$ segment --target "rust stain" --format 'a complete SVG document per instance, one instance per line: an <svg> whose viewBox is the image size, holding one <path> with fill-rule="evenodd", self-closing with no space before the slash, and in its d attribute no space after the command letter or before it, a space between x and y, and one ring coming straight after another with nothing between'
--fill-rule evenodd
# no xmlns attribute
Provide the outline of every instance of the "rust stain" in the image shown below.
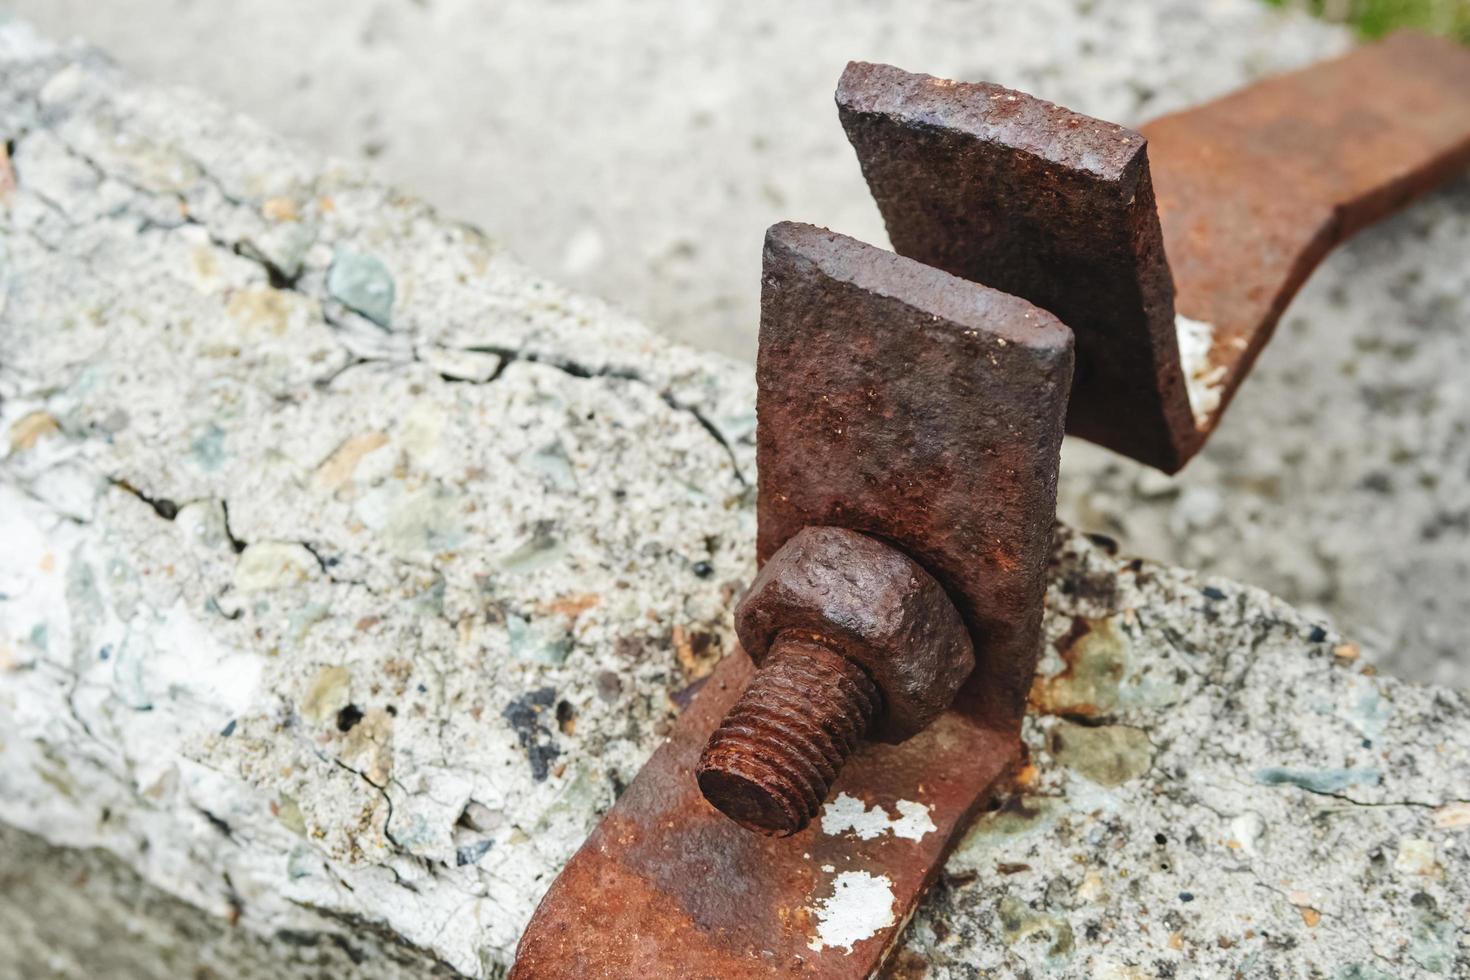
<svg viewBox="0 0 1470 980"><path fill-rule="evenodd" d="M716 643L713 634L701 630L691 631L681 624L672 626L670 637L682 675L688 684L707 677L714 669L719 660L722 651Z"/></svg>
<svg viewBox="0 0 1470 980"><path fill-rule="evenodd" d="M1054 644L1065 665L1061 671L1051 676L1036 675L1028 699L1031 709L1042 714L1095 717L1111 713L1116 707L1119 687L1127 667L1127 642L1117 629L1113 618L1093 619L1076 616L1067 631Z"/></svg>
<svg viewBox="0 0 1470 980"><path fill-rule="evenodd" d="M298 206L294 200L284 197L274 197L264 201L261 208L262 216L272 221L281 222L296 222L300 218Z"/></svg>

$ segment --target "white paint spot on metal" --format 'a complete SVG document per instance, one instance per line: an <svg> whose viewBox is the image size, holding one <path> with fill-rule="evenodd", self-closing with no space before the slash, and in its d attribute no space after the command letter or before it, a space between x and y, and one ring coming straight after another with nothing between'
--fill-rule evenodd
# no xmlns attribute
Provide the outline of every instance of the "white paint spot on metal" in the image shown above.
<svg viewBox="0 0 1470 980"><path fill-rule="evenodd" d="M821 824L824 834L835 835L847 831L862 840L870 840L889 832L898 837L916 841L937 829L930 816L930 809L926 804L905 800L896 801L899 817L893 819L880 804L869 808L860 800L842 792L824 807Z"/></svg>
<svg viewBox="0 0 1470 980"><path fill-rule="evenodd" d="M894 898L891 879L884 875L875 876L863 871L841 873L833 882L833 895L810 906L818 921L816 934L807 945L814 951L840 947L850 954L854 945L895 924L893 912Z"/></svg>
<svg viewBox="0 0 1470 980"><path fill-rule="evenodd" d="M895 804L901 816L893 825L892 829L895 836L917 841L921 840L925 835L937 829L930 816L930 806L913 801L900 800Z"/></svg>
<svg viewBox="0 0 1470 980"><path fill-rule="evenodd" d="M1197 427L1204 428L1220 405L1222 384L1226 371L1225 365L1213 365L1209 357L1214 341L1215 325L1176 314L1176 326L1177 340L1188 399Z"/></svg>

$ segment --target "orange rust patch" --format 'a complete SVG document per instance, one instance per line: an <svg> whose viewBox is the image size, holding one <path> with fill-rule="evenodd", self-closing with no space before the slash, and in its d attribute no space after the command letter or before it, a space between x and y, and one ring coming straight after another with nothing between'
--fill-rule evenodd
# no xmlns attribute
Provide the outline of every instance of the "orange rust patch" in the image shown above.
<svg viewBox="0 0 1470 980"><path fill-rule="evenodd" d="M358 465L364 457L387 443L389 437L381 431L373 431L352 436L345 441L316 469L315 480L320 487L335 488L352 480Z"/></svg>

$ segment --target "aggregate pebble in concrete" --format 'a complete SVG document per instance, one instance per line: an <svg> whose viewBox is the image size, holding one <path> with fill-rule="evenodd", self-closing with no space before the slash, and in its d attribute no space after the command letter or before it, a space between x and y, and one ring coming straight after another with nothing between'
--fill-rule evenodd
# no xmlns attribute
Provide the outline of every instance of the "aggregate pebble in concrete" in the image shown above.
<svg viewBox="0 0 1470 980"><path fill-rule="evenodd" d="M540 893L667 730L683 692L732 646L728 609L752 570L751 377L745 367L669 345L624 316L532 276L481 235L342 165L321 166L198 96L141 89L89 50L55 49L15 25L0 29L0 126L14 138L4 180L4 305L0 339L0 815L33 891L0 892L11 937L32 957L58 934L14 904L36 891L61 909L74 881L35 879L49 844L110 852L107 875L133 874L174 901L138 939L164 953L187 906L262 936L380 949L470 977L498 976ZM1031 974L1153 976L1233 969L1248 975L1443 976L1465 970L1463 920L1470 897L1470 705L1462 694L1380 678L1359 648L1262 592L1112 555L1107 547L1060 528L1048 619L1050 645L1027 734L1035 770L966 840L908 936L896 969L969 977L984 966ZM335 255L369 255L394 282L386 325L328 283ZM282 976L308 971L282 954Z"/></svg>

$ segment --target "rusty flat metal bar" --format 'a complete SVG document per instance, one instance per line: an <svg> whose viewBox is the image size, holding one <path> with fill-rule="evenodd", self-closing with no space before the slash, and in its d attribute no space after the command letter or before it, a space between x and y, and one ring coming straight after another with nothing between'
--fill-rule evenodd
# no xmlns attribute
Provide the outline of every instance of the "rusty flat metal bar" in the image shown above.
<svg viewBox="0 0 1470 980"><path fill-rule="evenodd" d="M1074 360L1070 331L1052 316L1022 300L821 229L785 223L768 232L764 261L759 393L759 553L763 561L805 526L825 525L861 531L899 548L942 584L970 630L979 664L949 710L901 745L867 744L845 765L822 817L791 837L767 837L746 830L705 802L693 778L702 747L751 678L752 666L743 652L726 659L680 719L669 742L656 753L549 891L522 940L513 977L867 977L878 967L954 842L1018 757L1020 720L1041 644L1040 623L1065 405ZM909 828L862 839L839 816L849 806L910 820Z"/></svg>
<svg viewBox="0 0 1470 980"><path fill-rule="evenodd" d="M1216 101L1159 120L1136 132L996 85L959 83L873 64L850 64L836 92L839 111L897 252L1026 298L1056 314L1077 333L1078 364L1067 430L1170 473L1179 469L1203 446L1294 293L1332 246L1470 165L1470 51L1442 39L1404 33L1308 69L1268 79Z"/></svg>
<svg viewBox="0 0 1470 980"><path fill-rule="evenodd" d="M1440 38L1407 32L1358 49L1341 58L1264 81L1210 103L1148 123L1140 129L1148 141L1164 243L1176 288L1175 307L1192 354L1184 364L1186 382L1197 394L1199 421L1193 441L1181 444L1186 459L1200 448L1232 399L1290 301L1312 271L1336 245L1470 167L1470 50Z"/></svg>
<svg viewBox="0 0 1470 980"><path fill-rule="evenodd" d="M875 64L853 63L843 74L836 94L840 115L897 253L1024 298L1052 312L1076 332L1078 364L1067 427L1135 458L1170 467L1193 425L1176 349L1171 282L1155 206L1143 136L989 83L962 84Z"/></svg>
<svg viewBox="0 0 1470 980"><path fill-rule="evenodd" d="M901 745L871 744L849 761L833 790L837 799L848 797L897 819L921 806L916 839L887 832L866 840L837 829L842 821L820 821L793 836L776 838L749 832L714 809L700 794L693 774L706 740L749 682L754 668L742 652L722 660L669 736L559 876L525 930L511 979L684 977L693 980L770 977L864 978L877 969L948 854L998 780L1016 763L1019 747L1014 735L986 727L960 711L948 711L925 731ZM858 931L843 928L843 920L860 924Z"/></svg>

